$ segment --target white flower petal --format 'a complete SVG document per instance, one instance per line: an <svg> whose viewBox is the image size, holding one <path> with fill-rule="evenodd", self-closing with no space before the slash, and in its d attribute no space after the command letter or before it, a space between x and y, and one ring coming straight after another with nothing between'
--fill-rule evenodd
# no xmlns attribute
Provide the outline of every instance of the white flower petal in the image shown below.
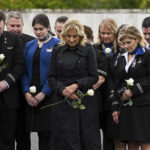
<svg viewBox="0 0 150 150"><path fill-rule="evenodd" d="M110 48L106 48L105 51L108 55L111 51L111 49Z"/></svg>
<svg viewBox="0 0 150 150"><path fill-rule="evenodd" d="M0 54L0 61L4 61L2 60L6 57L5 56L4 54Z"/></svg>
<svg viewBox="0 0 150 150"><path fill-rule="evenodd" d="M34 93L32 94L36 93L36 87L35 86L31 86L30 89L30 93Z"/></svg>
<svg viewBox="0 0 150 150"><path fill-rule="evenodd" d="M87 92L87 93L89 96L93 96L94 94L94 90L93 89L89 89Z"/></svg>
<svg viewBox="0 0 150 150"><path fill-rule="evenodd" d="M134 85L134 81L133 78L129 78L131 79L126 80L128 86L133 86Z"/></svg>

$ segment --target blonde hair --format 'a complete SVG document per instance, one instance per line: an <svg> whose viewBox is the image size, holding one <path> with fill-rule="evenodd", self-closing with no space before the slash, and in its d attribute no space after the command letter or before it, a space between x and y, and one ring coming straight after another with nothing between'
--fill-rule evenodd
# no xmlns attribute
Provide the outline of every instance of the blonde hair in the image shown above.
<svg viewBox="0 0 150 150"><path fill-rule="evenodd" d="M114 43L114 52L117 53L119 49L119 46L118 41L119 43L118 37L121 29L127 25L128 24L122 24L122 25L118 27L115 38Z"/></svg>
<svg viewBox="0 0 150 150"><path fill-rule="evenodd" d="M123 27L120 31L118 35L118 40L121 41L126 38L133 39L139 39L139 44L141 47L145 47L146 46L146 42L144 38L142 33L138 30L138 28L132 25L127 25Z"/></svg>
<svg viewBox="0 0 150 150"><path fill-rule="evenodd" d="M115 36L116 34L118 25L117 27L117 24L114 19L110 18L107 18L103 20L102 21L99 25L98 30L98 39L96 43L97 44L101 44L102 42L101 35L100 34L100 30L102 26L106 26L105 27L109 29L107 30L110 30Z"/></svg>
<svg viewBox="0 0 150 150"><path fill-rule="evenodd" d="M71 18L67 20L64 25L62 29L61 37L61 41L60 45L65 45L66 43L66 39L65 38L67 33L70 29L74 29L78 34L80 37L79 45L80 44L82 46L86 45L85 44L86 36L84 32L84 28L82 24L79 20L74 18Z"/></svg>

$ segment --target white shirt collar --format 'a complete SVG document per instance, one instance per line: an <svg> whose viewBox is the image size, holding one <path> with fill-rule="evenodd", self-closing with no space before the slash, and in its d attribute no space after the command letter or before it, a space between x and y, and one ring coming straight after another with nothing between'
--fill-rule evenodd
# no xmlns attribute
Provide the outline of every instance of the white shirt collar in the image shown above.
<svg viewBox="0 0 150 150"><path fill-rule="evenodd" d="M128 63L128 52L126 52L123 54L121 55L124 56L126 61L125 69L127 73L128 71L130 66L134 60L135 58L135 56L131 59L130 60Z"/></svg>

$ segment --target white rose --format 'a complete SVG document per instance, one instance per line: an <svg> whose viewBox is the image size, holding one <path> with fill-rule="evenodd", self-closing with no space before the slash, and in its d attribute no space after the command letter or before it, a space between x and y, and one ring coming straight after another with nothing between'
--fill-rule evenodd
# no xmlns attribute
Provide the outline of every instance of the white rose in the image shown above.
<svg viewBox="0 0 150 150"><path fill-rule="evenodd" d="M126 80L128 86L133 86L134 85L134 81L131 77L130 79Z"/></svg>
<svg viewBox="0 0 150 150"><path fill-rule="evenodd" d="M105 50L106 54L108 54L112 51L111 50L110 48L106 48Z"/></svg>
<svg viewBox="0 0 150 150"><path fill-rule="evenodd" d="M93 89L89 89L87 92L87 93L89 96L93 96L94 94L94 90Z"/></svg>
<svg viewBox="0 0 150 150"><path fill-rule="evenodd" d="M0 54L0 61L4 61L2 60L6 57L5 56L4 54Z"/></svg>
<svg viewBox="0 0 150 150"><path fill-rule="evenodd" d="M35 86L31 86L30 89L30 93L34 93L32 94L36 93L36 87Z"/></svg>

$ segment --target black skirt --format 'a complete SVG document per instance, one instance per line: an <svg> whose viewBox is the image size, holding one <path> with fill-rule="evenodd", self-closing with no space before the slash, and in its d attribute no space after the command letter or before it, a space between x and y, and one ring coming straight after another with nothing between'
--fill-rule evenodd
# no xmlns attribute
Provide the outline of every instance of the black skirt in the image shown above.
<svg viewBox="0 0 150 150"><path fill-rule="evenodd" d="M121 107L120 120L120 134L120 139L123 141L133 141L146 142L150 142L150 106L145 106L137 107L131 106Z"/></svg>
<svg viewBox="0 0 150 150"><path fill-rule="evenodd" d="M30 107L28 104L26 107L26 128L27 132L31 132L32 130L32 132L45 131L51 131L51 107L46 108L44 109L40 109L40 108L49 104L52 103L51 100L51 94L50 96L45 98L37 107Z"/></svg>

